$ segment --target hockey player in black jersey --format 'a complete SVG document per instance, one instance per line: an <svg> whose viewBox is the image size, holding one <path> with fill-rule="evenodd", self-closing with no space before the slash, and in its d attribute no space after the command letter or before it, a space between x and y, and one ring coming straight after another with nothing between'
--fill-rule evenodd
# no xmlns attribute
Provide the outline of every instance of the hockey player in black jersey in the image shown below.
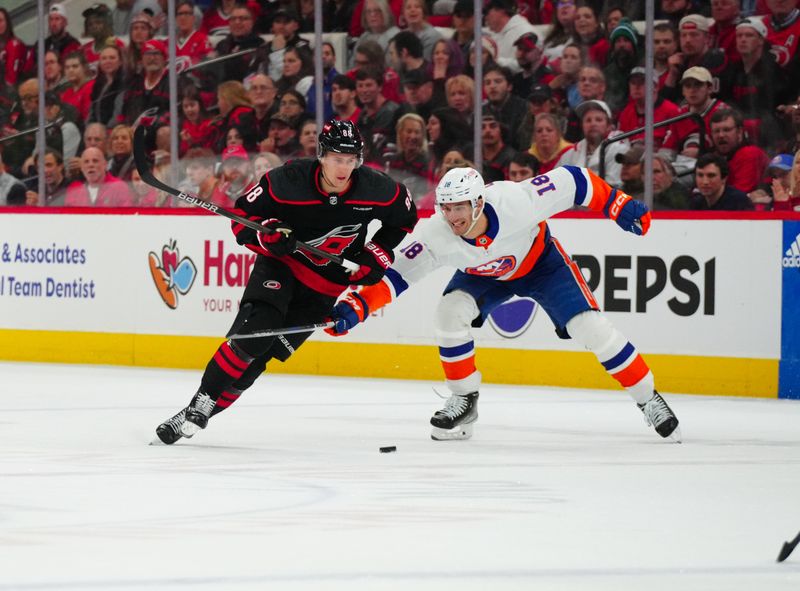
<svg viewBox="0 0 800 591"><path fill-rule="evenodd" d="M260 233L234 221L231 226L238 242L258 254L242 298L239 312L228 334L243 334L296 325L321 323L330 315L338 295L351 285L370 285L378 282L393 261L393 250L417 222L416 208L407 189L382 173L363 166L363 142L355 125L348 121L332 120L325 124L319 136L317 160L297 160L270 171L261 178L259 184L237 200L235 213L264 224L272 233ZM228 340L220 345L205 369L200 386L189 405L156 428L158 438L165 444L173 443L182 437L190 437L206 426L209 418L231 405L257 379L271 359L285 361L307 339L310 332L278 336ZM295 248L298 240L355 262L360 268L352 272L333 262ZM382 224L367 242L367 226L374 219Z"/></svg>

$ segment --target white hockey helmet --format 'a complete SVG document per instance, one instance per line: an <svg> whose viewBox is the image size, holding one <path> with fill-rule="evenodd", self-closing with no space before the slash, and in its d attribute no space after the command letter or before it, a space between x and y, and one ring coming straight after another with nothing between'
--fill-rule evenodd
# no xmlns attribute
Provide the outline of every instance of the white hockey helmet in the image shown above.
<svg viewBox="0 0 800 591"><path fill-rule="evenodd" d="M478 209L478 200L482 197L485 187L483 179L479 172L473 168L468 167L452 168L442 177L435 190L437 205L469 201L474 210Z"/></svg>

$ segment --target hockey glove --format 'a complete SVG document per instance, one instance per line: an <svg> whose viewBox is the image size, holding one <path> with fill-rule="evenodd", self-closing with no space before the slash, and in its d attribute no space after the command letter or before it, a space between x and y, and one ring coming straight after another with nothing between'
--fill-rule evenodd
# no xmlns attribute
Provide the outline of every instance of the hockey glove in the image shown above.
<svg viewBox="0 0 800 591"><path fill-rule="evenodd" d="M608 201L604 209L604 213L611 219L615 221L623 230L639 235L645 235L649 229L651 221L651 214L648 208L643 202L635 200L629 195L616 189L612 191Z"/></svg>
<svg viewBox="0 0 800 591"><path fill-rule="evenodd" d="M358 270L351 272L350 279L350 283L356 285L372 285L379 282L383 276L385 272L391 265L394 259L393 252L385 250L377 244L373 242L369 242L365 245L361 254L354 258L354 262L360 265Z"/></svg>
<svg viewBox="0 0 800 591"><path fill-rule="evenodd" d="M297 240L290 225L277 219L268 219L260 223L269 231L258 233L257 238L260 245L276 256L285 256L295 251Z"/></svg>
<svg viewBox="0 0 800 591"><path fill-rule="evenodd" d="M352 328L365 320L369 313L368 305L363 298L356 292L351 292L341 301L334 308L332 314L327 320L333 322L334 326L325 329L325 332L333 336L341 336L346 334Z"/></svg>

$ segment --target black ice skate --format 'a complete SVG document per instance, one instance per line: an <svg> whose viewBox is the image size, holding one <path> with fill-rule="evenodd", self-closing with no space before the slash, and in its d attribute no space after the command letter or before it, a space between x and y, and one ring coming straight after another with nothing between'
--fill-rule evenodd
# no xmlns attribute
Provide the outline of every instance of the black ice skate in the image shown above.
<svg viewBox="0 0 800 591"><path fill-rule="evenodd" d="M181 428L185 421L186 408L184 408L175 415L161 424L156 429L156 434L160 442L167 445L171 445L183 437L181 430ZM152 443L158 443L156 440Z"/></svg>
<svg viewBox="0 0 800 591"><path fill-rule="evenodd" d="M477 406L478 392L473 392L465 395L455 394L451 395L445 403L444 408L436 412L430 420L432 427L431 438L438 441L451 440L460 440L469 439L473 433L473 425L478 418Z"/></svg>
<svg viewBox="0 0 800 591"><path fill-rule="evenodd" d="M185 420L181 426L181 432L183 436L188 437L192 436L200 430L206 428L211 413L215 406L216 401L207 394L199 390L193 398L186 410L185 415Z"/></svg>
<svg viewBox="0 0 800 591"><path fill-rule="evenodd" d="M665 438L670 438L679 443L681 442L681 433L679 427L679 421L671 409L657 391L654 390L653 395L646 403L637 405L644 414L647 424L653 426L658 434Z"/></svg>

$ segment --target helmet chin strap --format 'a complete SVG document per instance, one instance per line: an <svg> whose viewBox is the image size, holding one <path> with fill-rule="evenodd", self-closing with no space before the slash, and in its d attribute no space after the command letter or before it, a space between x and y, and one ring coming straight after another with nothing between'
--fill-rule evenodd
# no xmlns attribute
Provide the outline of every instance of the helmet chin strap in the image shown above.
<svg viewBox="0 0 800 591"><path fill-rule="evenodd" d="M477 223L483 211L484 206L482 202L480 207L473 207L472 216L472 222L464 233L465 236L470 233Z"/></svg>

